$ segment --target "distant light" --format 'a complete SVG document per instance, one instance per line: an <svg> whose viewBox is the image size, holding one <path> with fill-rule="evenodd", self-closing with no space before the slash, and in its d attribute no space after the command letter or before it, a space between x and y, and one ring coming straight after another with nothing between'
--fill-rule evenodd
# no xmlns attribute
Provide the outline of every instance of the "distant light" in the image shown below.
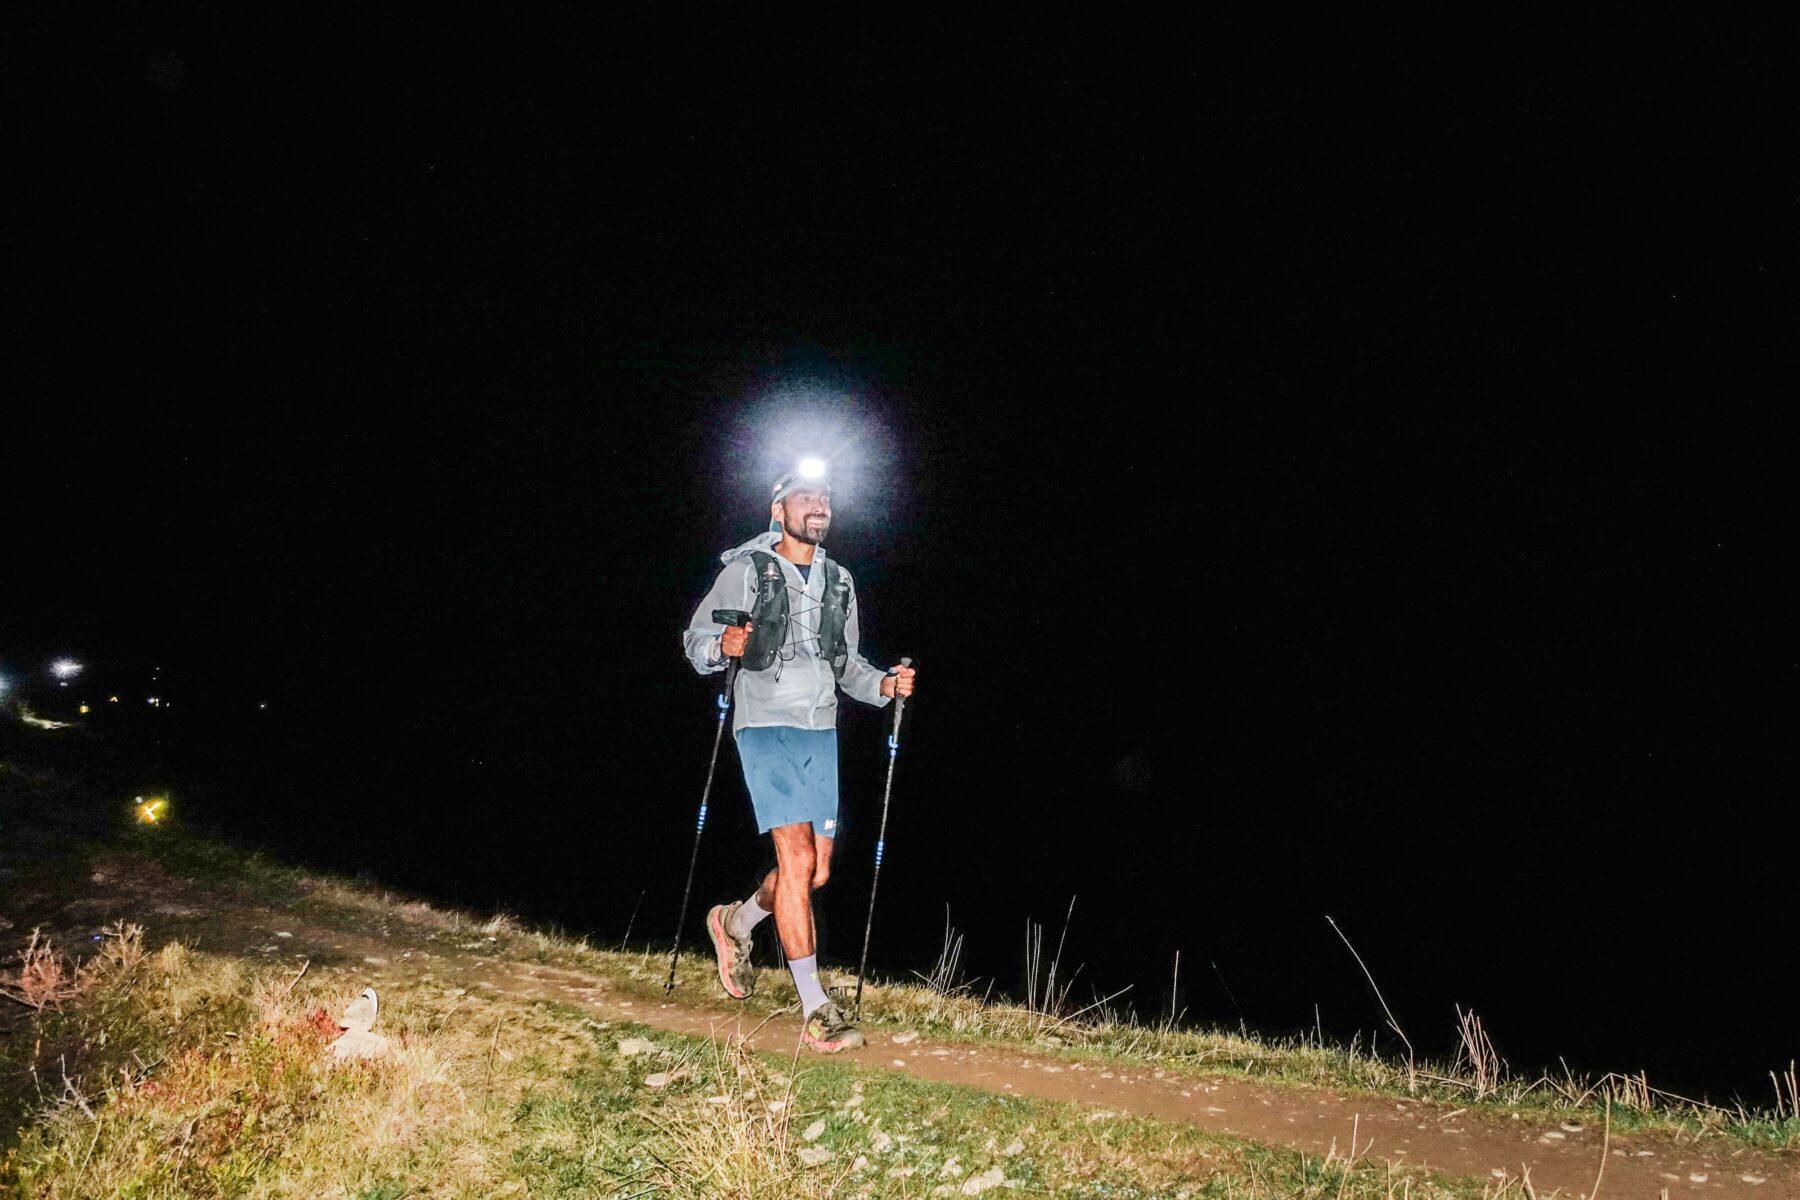
<svg viewBox="0 0 1800 1200"><path fill-rule="evenodd" d="M61 679L66 680L80 673L84 665L72 659L57 659L51 666L52 674Z"/></svg>
<svg viewBox="0 0 1800 1200"><path fill-rule="evenodd" d="M266 702L262 702L258 704L259 710L265 710L268 708L268 704Z"/></svg>
<svg viewBox="0 0 1800 1200"><path fill-rule="evenodd" d="M111 695L113 696L109 696L109 703L118 703L120 698L116 695Z"/></svg>
<svg viewBox="0 0 1800 1200"><path fill-rule="evenodd" d="M136 802L135 814L140 823L153 825L157 823L164 814L167 802L164 798L147 798L140 796L135 798Z"/></svg>
<svg viewBox="0 0 1800 1200"><path fill-rule="evenodd" d="M38 717L21 707L20 718L25 724L38 728L49 729L69 728L70 723L57 721Z"/></svg>
<svg viewBox="0 0 1800 1200"><path fill-rule="evenodd" d="M152 696L147 698L147 703L151 706L155 707L161 705L161 701L159 697Z"/></svg>
<svg viewBox="0 0 1800 1200"><path fill-rule="evenodd" d="M804 478L816 480L825 477L827 466L823 459L816 457L808 457L801 460L798 466L799 474Z"/></svg>
<svg viewBox="0 0 1800 1200"><path fill-rule="evenodd" d="M90 706L86 703L81 703L79 706L79 713L84 714L88 714L90 711Z"/></svg>

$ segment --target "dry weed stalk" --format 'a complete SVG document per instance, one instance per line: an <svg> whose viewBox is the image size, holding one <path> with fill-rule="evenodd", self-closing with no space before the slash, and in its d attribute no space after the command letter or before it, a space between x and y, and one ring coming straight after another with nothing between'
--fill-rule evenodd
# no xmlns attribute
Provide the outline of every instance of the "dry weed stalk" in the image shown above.
<svg viewBox="0 0 1800 1200"><path fill-rule="evenodd" d="M954 929L951 923L949 907L947 903L944 935L938 958L929 975L913 972L931 992L941 997L946 997L965 991L968 986L962 979L960 965L964 942L963 935Z"/></svg>
<svg viewBox="0 0 1800 1200"><path fill-rule="evenodd" d="M1042 943L1042 926L1028 919L1026 926L1026 1008L1034 1012L1038 1010L1037 991Z"/></svg>
<svg viewBox="0 0 1800 1200"><path fill-rule="evenodd" d="M1776 1096L1775 1114L1777 1121L1789 1119L1800 1119L1800 1062L1791 1059L1790 1065L1785 1074L1779 1075L1774 1071L1770 1072ZM1786 1090L1784 1097L1784 1083Z"/></svg>
<svg viewBox="0 0 1800 1200"><path fill-rule="evenodd" d="M1609 1099L1606 1105L1603 1141L1600 1156L1600 1163L1593 1186L1587 1194L1588 1200L1596 1200L1610 1152L1610 1123L1611 1103Z"/></svg>
<svg viewBox="0 0 1800 1200"><path fill-rule="evenodd" d="M1524 1095L1539 1086L1547 1086L1561 1096L1570 1107L1582 1108L1597 1098L1609 1107L1614 1105L1643 1112L1654 1112L1661 1101L1690 1110L1690 1115L1702 1119L1730 1115L1730 1111L1708 1102L1655 1087L1648 1083L1646 1071L1631 1076L1610 1072L1591 1082L1575 1074L1563 1061L1564 1080L1558 1081L1546 1075L1519 1094ZM1749 1119L1740 1104L1737 1115L1741 1119Z"/></svg>
<svg viewBox="0 0 1800 1200"><path fill-rule="evenodd" d="M1042 960L1043 926L1027 920L1026 949L1027 985L1026 1010L1039 1018L1040 1033L1043 1019L1055 1019L1059 1024L1067 1008L1068 997L1081 968L1059 985L1060 963L1076 897L1072 896L1056 952L1045 973Z"/></svg>
<svg viewBox="0 0 1800 1200"><path fill-rule="evenodd" d="M1652 1090L1647 1081L1647 1072L1641 1072L1636 1076L1611 1073L1603 1077L1601 1083L1602 1093L1608 1109L1615 1102L1625 1107L1648 1112L1652 1106Z"/></svg>
<svg viewBox="0 0 1800 1200"><path fill-rule="evenodd" d="M1478 1017L1472 1009L1466 1013L1457 1006L1458 1021L1461 1040L1459 1048L1459 1066L1465 1066L1472 1078L1475 1096L1479 1100L1497 1091L1506 1073L1505 1063L1499 1058Z"/></svg>
<svg viewBox="0 0 1800 1200"><path fill-rule="evenodd" d="M1416 1056L1411 1043L1393 1015L1365 963L1347 937L1328 914L1326 920L1351 952L1370 985L1382 1007L1390 1028L1399 1036L1407 1051L1406 1065L1409 1095L1417 1092L1417 1081Z"/></svg>

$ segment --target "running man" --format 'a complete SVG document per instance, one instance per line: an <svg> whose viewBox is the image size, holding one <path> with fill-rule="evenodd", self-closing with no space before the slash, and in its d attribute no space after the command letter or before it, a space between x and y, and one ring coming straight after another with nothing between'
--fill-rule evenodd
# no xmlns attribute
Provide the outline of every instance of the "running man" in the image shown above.
<svg viewBox="0 0 1800 1200"><path fill-rule="evenodd" d="M683 634L685 653L698 673L725 671L728 659L743 659L735 684L733 731L760 832L772 836L777 864L751 898L711 908L706 923L717 954L721 984L730 996L743 999L754 987L751 932L772 914L801 1001L803 1043L824 1054L861 1047L864 1039L827 996L818 977L811 893L827 882L838 816L836 689L875 707L913 693L915 670L900 665L885 673L861 657L854 587L850 572L828 559L822 545L831 520L831 490L822 465L812 459L773 484L770 530L721 555L724 567ZM727 627L710 619L715 608L752 612L745 625Z"/></svg>

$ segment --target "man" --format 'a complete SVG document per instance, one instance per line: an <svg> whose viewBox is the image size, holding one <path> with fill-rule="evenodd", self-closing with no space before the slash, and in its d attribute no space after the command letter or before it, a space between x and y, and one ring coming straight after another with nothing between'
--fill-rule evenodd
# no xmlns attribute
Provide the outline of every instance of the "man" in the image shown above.
<svg viewBox="0 0 1800 1200"><path fill-rule="evenodd" d="M913 693L915 671L902 665L884 673L861 657L853 580L848 571L828 559L822 545L831 520L831 490L822 466L813 460L774 483L770 530L720 556L725 566L683 633L684 649L698 673L723 671L730 659L743 659L735 684L733 730L759 830L773 839L777 865L748 900L713 907L706 917L723 987L732 998L744 998L752 990L751 931L772 913L801 1002L804 1044L826 1054L862 1046L864 1039L826 995L818 977L811 893L827 881L838 816L836 690L876 707ZM710 620L715 608L752 612L745 624L729 628Z"/></svg>

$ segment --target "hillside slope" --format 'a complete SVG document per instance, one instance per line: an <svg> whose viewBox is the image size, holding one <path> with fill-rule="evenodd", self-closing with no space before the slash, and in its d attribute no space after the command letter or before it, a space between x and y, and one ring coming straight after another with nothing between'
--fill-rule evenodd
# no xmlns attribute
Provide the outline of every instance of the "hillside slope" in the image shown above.
<svg viewBox="0 0 1800 1200"><path fill-rule="evenodd" d="M766 971L758 1000L728 1010L705 954L686 960L674 998L662 997L663 958L613 952L280 867L169 828L146 828L124 838L19 840L36 858L9 862L0 943L9 956L41 929L33 961L8 960L0 1053L0 1116L9 1135L0 1194L31 1196L969 1196L997 1188L1060 1196L1343 1195L1582 1196L1747 1196L1800 1200L1800 1166L1788 1124L1750 1132L1580 1106L1458 1102L1407 1095L1370 1067L1366 1087L1320 1052L1313 1084L1297 1051L1219 1035L1096 1028L919 988L873 987L867 996L869 1048L831 1061L799 1054L781 975ZM386 1055L333 1068L326 1054L340 1012L365 986L377 989ZM15 772L6 779L9 829L58 789L79 786Z"/></svg>

